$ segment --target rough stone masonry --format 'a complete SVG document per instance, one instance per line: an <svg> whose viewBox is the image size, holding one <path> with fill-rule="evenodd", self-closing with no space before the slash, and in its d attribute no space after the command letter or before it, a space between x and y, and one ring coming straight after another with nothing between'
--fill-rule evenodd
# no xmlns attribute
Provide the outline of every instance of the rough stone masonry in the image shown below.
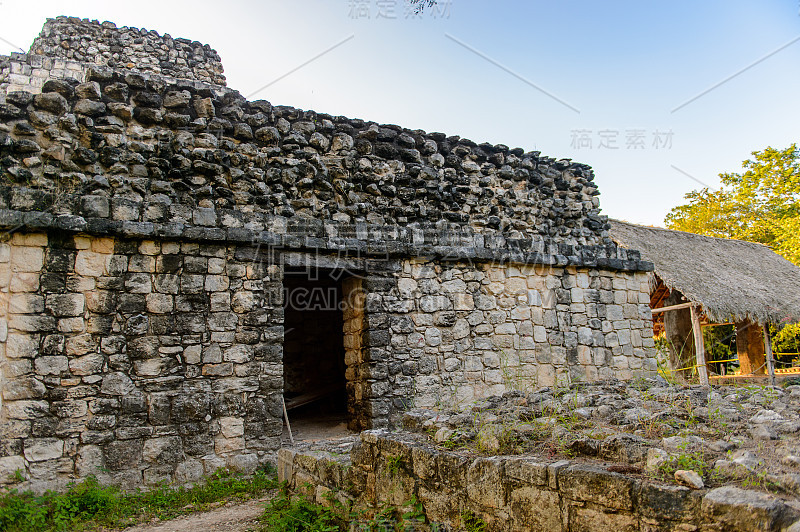
<svg viewBox="0 0 800 532"><path fill-rule="evenodd" d="M303 310L287 306L285 279L290 275L311 290L322 273L336 291L341 333L329 350L344 359L325 362L341 369L351 430L394 426L408 407L452 406L507 390L614 377L626 379L655 372L647 273L653 266L609 240L590 166L504 146L251 101L226 87L219 56L208 45L108 23L61 17L48 20L29 53L0 58L0 260L0 365L2 372L0 483L19 470L35 489L94 474L104 481L131 487L163 481L189 482L224 466L249 471L274 458L281 443L281 398L284 388L303 387L291 377L308 373L285 343L285 320Z"/></svg>

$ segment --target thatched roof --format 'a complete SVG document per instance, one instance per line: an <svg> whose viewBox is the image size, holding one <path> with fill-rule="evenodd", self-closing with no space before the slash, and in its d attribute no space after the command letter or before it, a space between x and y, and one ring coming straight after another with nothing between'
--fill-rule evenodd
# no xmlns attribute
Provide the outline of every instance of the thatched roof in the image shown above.
<svg viewBox="0 0 800 532"><path fill-rule="evenodd" d="M622 247L640 251L643 259L654 263L656 275L671 289L677 289L691 301L701 304L711 320L724 323L732 318L737 321L747 318L760 323L780 323L785 320L800 321L800 269L762 244L710 237L678 231L636 225L611 219L610 237Z"/></svg>

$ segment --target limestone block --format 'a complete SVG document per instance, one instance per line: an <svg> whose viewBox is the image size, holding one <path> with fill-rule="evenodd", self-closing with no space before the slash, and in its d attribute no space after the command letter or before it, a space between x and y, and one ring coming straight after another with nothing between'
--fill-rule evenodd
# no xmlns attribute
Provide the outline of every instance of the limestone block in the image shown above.
<svg viewBox="0 0 800 532"><path fill-rule="evenodd" d="M576 506L569 506L569 520L571 529L578 530L613 530L616 532L635 532L639 530L639 525L638 518L634 515L609 511L605 511L601 508L583 508Z"/></svg>
<svg viewBox="0 0 800 532"><path fill-rule="evenodd" d="M529 486L525 486L511 491L509 499L509 505L511 509L511 518L517 530L538 530L557 531L562 529L562 512L558 493L547 490Z"/></svg>
<svg viewBox="0 0 800 532"><path fill-rule="evenodd" d="M237 417L222 417L219 419L220 433L226 438L232 438L244 436L244 422L243 418Z"/></svg>
<svg viewBox="0 0 800 532"><path fill-rule="evenodd" d="M584 465L574 465L560 471L558 475L558 486L563 495L574 500L591 502L619 510L631 510L633 506L633 500L634 480L617 473L611 473L599 467Z"/></svg>
<svg viewBox="0 0 800 532"><path fill-rule="evenodd" d="M789 525L800 517L798 511L785 505L781 500L771 495L754 491L745 490L732 486L727 486L713 489L706 494L701 503L701 514L705 528L709 530L777 530Z"/></svg>
<svg viewBox="0 0 800 532"><path fill-rule="evenodd" d="M110 259L110 255L103 254L85 250L79 250L76 256L75 269L75 273L90 277L99 277L107 274L107 264Z"/></svg>
<svg viewBox="0 0 800 532"><path fill-rule="evenodd" d="M151 276L147 273L130 273L125 280L125 287L128 292L138 294L148 294L152 292Z"/></svg>
<svg viewBox="0 0 800 532"><path fill-rule="evenodd" d="M46 306L56 317L67 317L82 316L85 308L85 296L81 293L70 293L68 294L48 294Z"/></svg>
<svg viewBox="0 0 800 532"><path fill-rule="evenodd" d="M254 294L249 291L236 291L230 299L230 309L237 313L244 313L253 310L256 306L256 299ZM230 297L227 292L224 293Z"/></svg>
<svg viewBox="0 0 800 532"><path fill-rule="evenodd" d="M214 439L214 449L217 454L223 455L239 451L245 448L245 441L243 437L225 438L223 435Z"/></svg>
<svg viewBox="0 0 800 532"><path fill-rule="evenodd" d="M202 357L202 346L198 344L194 344L186 347L183 352L184 361L188 364L200 364Z"/></svg>
<svg viewBox="0 0 800 532"><path fill-rule="evenodd" d="M175 468L174 479L177 483L182 483L186 484L198 482L203 477L204 469L202 462L195 460L187 460L182 462Z"/></svg>
<svg viewBox="0 0 800 532"><path fill-rule="evenodd" d="M26 465L23 456L17 455L13 456L0 457L0 484L4 484L10 482L15 481L15 476L18 472L25 473Z"/></svg>
<svg viewBox="0 0 800 532"><path fill-rule="evenodd" d="M12 294L9 299L8 306L8 312L14 314L34 314L43 312L44 308L44 298L39 294L21 293L19 294Z"/></svg>
<svg viewBox="0 0 800 532"><path fill-rule="evenodd" d="M229 292L216 292L211 294L210 299L210 310L213 312L228 312L232 310L231 295ZM246 312L246 301L239 301L238 303L241 312Z"/></svg>
<svg viewBox="0 0 800 532"><path fill-rule="evenodd" d="M468 337L470 333L470 327L468 322L465 319L461 318L456 321L451 330L453 337L453 339L457 340Z"/></svg>
<svg viewBox="0 0 800 532"><path fill-rule="evenodd" d="M24 455L26 459L31 462L37 462L61 458L64 450L64 444L63 440L55 438L30 438L25 440L24 449Z"/></svg>
<svg viewBox="0 0 800 532"><path fill-rule="evenodd" d="M475 503L485 507L498 509L505 506L507 497L503 471L503 462L496 458L489 459L479 458L472 462L467 471L467 497Z"/></svg>
<svg viewBox="0 0 800 532"><path fill-rule="evenodd" d="M82 445L78 452L75 463L76 471L79 477L85 477L91 475L100 475L105 468L104 457L101 447L94 445Z"/></svg>
<svg viewBox="0 0 800 532"><path fill-rule="evenodd" d="M442 334L441 330L435 327L430 327L425 330L425 342L427 346L436 347L442 343Z"/></svg>
<svg viewBox="0 0 800 532"><path fill-rule="evenodd" d="M147 377L156 377L165 374L169 368L170 364L170 360L162 358L150 358L152 359L138 360L134 361L133 364L134 370L137 375Z"/></svg>
<svg viewBox="0 0 800 532"><path fill-rule="evenodd" d="M155 293L148 293L146 297L147 311L156 314L164 314L171 313L174 309L173 296L167 294Z"/></svg>
<svg viewBox="0 0 800 532"><path fill-rule="evenodd" d="M470 311L474 310L475 306L474 300L472 294L462 293L457 293L452 296L454 310L459 311Z"/></svg>
<svg viewBox="0 0 800 532"><path fill-rule="evenodd" d="M7 338L6 347L6 356L9 358L32 358L38 355L39 349L39 339L38 335L32 335L16 333L10 333Z"/></svg>
<svg viewBox="0 0 800 532"><path fill-rule="evenodd" d="M11 271L15 273L20 272L38 272L42 269L44 261L44 249L40 247L14 246L11 251L11 259L10 261Z"/></svg>
<svg viewBox="0 0 800 532"><path fill-rule="evenodd" d="M12 293L25 292L32 292L38 290L40 285L40 277L39 273L17 272L12 274L10 270L6 273L11 276L8 284L9 288ZM3 274L2 269L0 269L0 274Z"/></svg>
<svg viewBox="0 0 800 532"><path fill-rule="evenodd" d="M79 333L87 331L87 323L82 317L74 317L70 318L63 318L58 320L57 328L59 332L68 333ZM100 324L100 317L93 317L87 322L92 323L96 326ZM96 332L98 331L92 330L89 332Z"/></svg>
<svg viewBox="0 0 800 532"><path fill-rule="evenodd" d="M33 362L29 359L12 359L6 361L3 367L2 372L3 377L7 379L11 379L25 375L33 372Z"/></svg>
<svg viewBox="0 0 800 532"><path fill-rule="evenodd" d="M168 436L166 437L154 438L145 440L142 451L142 458L145 462L163 464L177 464L183 457L182 439L178 436Z"/></svg>
<svg viewBox="0 0 800 532"><path fill-rule="evenodd" d="M34 362L36 373L40 375L59 375L69 369L68 358L64 356L42 356L36 358Z"/></svg>
<svg viewBox="0 0 800 532"><path fill-rule="evenodd" d="M127 440L116 440L109 443L105 446L104 451L105 464L109 469L117 471L136 468L142 462L142 441L138 439L131 439Z"/></svg>
<svg viewBox="0 0 800 532"><path fill-rule="evenodd" d="M50 406L48 402L44 401L22 400L4 403L4 407L9 419L22 420L28 420L42 417L50 414Z"/></svg>
<svg viewBox="0 0 800 532"><path fill-rule="evenodd" d="M35 399L43 397L47 390L44 384L34 377L19 377L5 382L2 391L2 396L5 401L14 401L28 399Z"/></svg>
<svg viewBox="0 0 800 532"><path fill-rule="evenodd" d="M108 395L124 396L135 390L135 385L128 376L120 372L112 373L105 375L100 388L101 393Z"/></svg>
<svg viewBox="0 0 800 532"><path fill-rule="evenodd" d="M239 364L245 363L251 361L253 358L253 347L249 345L237 344L225 350L223 354L223 360L227 362L231 362Z"/></svg>
<svg viewBox="0 0 800 532"><path fill-rule="evenodd" d="M84 335L74 336L67 339L65 345L66 354L69 356L73 356L77 357L96 352L98 347L95 340L91 334L82 334Z"/></svg>
<svg viewBox="0 0 800 532"><path fill-rule="evenodd" d="M100 373L103 367L105 360L103 355L95 353L92 353L69 360L69 371L75 375L92 375Z"/></svg>

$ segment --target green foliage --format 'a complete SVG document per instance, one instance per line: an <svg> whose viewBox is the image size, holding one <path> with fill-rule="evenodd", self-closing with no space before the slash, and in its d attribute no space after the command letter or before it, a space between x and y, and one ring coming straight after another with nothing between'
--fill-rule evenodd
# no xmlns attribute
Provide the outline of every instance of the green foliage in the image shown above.
<svg viewBox="0 0 800 532"><path fill-rule="evenodd" d="M118 527L154 517L166 519L206 508L208 504L226 499L245 499L260 494L278 485L271 471L259 470L251 477L247 478L221 470L202 482L190 488L173 488L166 486L158 486L149 490L124 493L115 487L103 486L93 477L70 485L65 493L48 492L39 496L29 492L8 491L0 496L0 530L12 532L76 530L94 526Z"/></svg>
<svg viewBox="0 0 800 532"><path fill-rule="evenodd" d="M487 529L487 524L478 516L474 512L470 511L464 511L461 515L461 519L463 528L468 532L485 532Z"/></svg>
<svg viewBox="0 0 800 532"><path fill-rule="evenodd" d="M706 359L709 363L714 361L736 359L736 354L735 341L736 333L735 324L710 327L704 327L702 331L706 350ZM736 365L734 361L733 363L725 363L727 366L731 364Z"/></svg>
<svg viewBox="0 0 800 532"><path fill-rule="evenodd" d="M673 459L660 465L660 470L670 478L674 475L675 471L680 470L691 470L696 472L702 477L706 477L712 469L702 451L691 451L687 450L687 444L682 444L680 453Z"/></svg>
<svg viewBox="0 0 800 532"><path fill-rule="evenodd" d="M772 343L774 352L779 353L800 353L800 323L787 324L782 327L771 325L770 328Z"/></svg>
<svg viewBox="0 0 800 532"><path fill-rule="evenodd" d="M272 499L261 518L262 532L330 532L346 530L346 521L336 514L331 509L310 502L302 496L291 496L284 487L279 495Z"/></svg>
<svg viewBox="0 0 800 532"><path fill-rule="evenodd" d="M742 481L742 487L746 489L757 489L769 492L781 491L781 486L778 484L769 480L767 471L763 470L756 473L749 473Z"/></svg>
<svg viewBox="0 0 800 532"><path fill-rule="evenodd" d="M303 496L290 493L287 486L283 485L279 494L270 502L261 518L260 532L342 532L350 530L357 530L365 532L382 532L392 530L413 530L428 529L432 532L440 529L437 525L423 526L426 522L423 504L414 497L402 507L384 506L374 510L355 510L342 504L332 493L327 496L329 504L323 505L313 503Z"/></svg>
<svg viewBox="0 0 800 532"><path fill-rule="evenodd" d="M395 476L399 474L402 470L404 464L403 457L398 455L397 456L391 455L393 456L388 456L386 460L387 468L391 476Z"/></svg>
<svg viewBox="0 0 800 532"><path fill-rule="evenodd" d="M800 264L800 153L795 143L788 148L781 150L769 147L762 151L752 152L753 158L743 162L744 173L724 173L719 175L723 185L721 190L713 191L708 188L688 193L685 197L689 203L671 209L665 220L668 228L725 238L733 238L766 244L784 257L796 264Z"/></svg>

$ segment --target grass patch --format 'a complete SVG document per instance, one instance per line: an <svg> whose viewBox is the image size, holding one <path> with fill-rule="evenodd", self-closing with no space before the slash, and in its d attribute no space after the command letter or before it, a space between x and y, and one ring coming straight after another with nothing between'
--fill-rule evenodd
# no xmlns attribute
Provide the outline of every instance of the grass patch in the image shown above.
<svg viewBox="0 0 800 532"><path fill-rule="evenodd" d="M265 532L332 532L347 530L347 520L343 518L332 510L317 504L312 503L302 496L292 496L286 489L282 489L280 495L271 500L262 517L260 531Z"/></svg>
<svg viewBox="0 0 800 532"><path fill-rule="evenodd" d="M377 508L354 508L351 503L339 501L333 491L326 495L327 503L323 505L312 502L304 495L292 493L285 483L281 488L280 493L271 500L260 520L259 532L348 532L356 530L363 532L411 531L442 532L450 529L439 524L426 522L423 504L414 497L403 506L383 505Z"/></svg>
<svg viewBox="0 0 800 532"><path fill-rule="evenodd" d="M93 477L71 484L65 493L48 492L42 495L12 489L0 495L0 530L11 532L82 530L91 530L103 527L122 527L153 518L166 519L207 509L212 503L230 500L244 500L258 496L278 486L273 470L257 470L252 476L248 477L222 470L190 488L159 486L146 490L126 493L113 486L103 486Z"/></svg>

